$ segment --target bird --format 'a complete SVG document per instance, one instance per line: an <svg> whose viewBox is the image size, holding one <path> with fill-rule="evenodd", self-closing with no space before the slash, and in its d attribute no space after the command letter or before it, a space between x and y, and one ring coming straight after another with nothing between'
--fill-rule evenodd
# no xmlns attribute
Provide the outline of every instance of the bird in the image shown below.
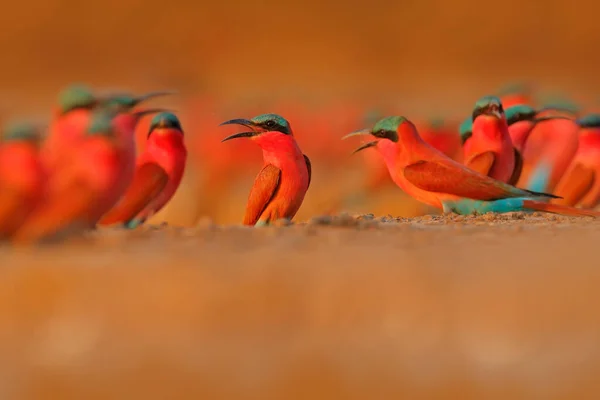
<svg viewBox="0 0 600 400"><path fill-rule="evenodd" d="M111 225L120 223L129 228L134 228L142 224L151 216L159 211L169 202L176 192L181 182L185 169L187 158L187 151L184 140L184 132L177 116L168 112L155 115L150 124L145 150L137 160L134 177L122 198L115 206L100 219L97 225Z"/></svg>
<svg viewBox="0 0 600 400"><path fill-rule="evenodd" d="M517 186L535 191L548 192L552 193L555 187L569 165L577 151L579 139L579 127L576 121L576 115L572 110L554 106L538 110L534 119L535 125L528 136L526 145L522 152L523 162L522 173Z"/></svg>
<svg viewBox="0 0 600 400"><path fill-rule="evenodd" d="M100 217L113 206L122 194L117 189L124 161L123 149L119 144L112 121L116 114L105 109L94 110L89 126L84 136L74 141L65 155L67 159L60 169L51 171L48 181L47 194L45 200L37 206L11 238L14 244L24 244L57 240L71 234L79 233L93 228Z"/></svg>
<svg viewBox="0 0 600 400"><path fill-rule="evenodd" d="M39 127L27 122L15 122L5 128L0 143L0 240L5 240L14 234L43 198L45 193L46 173L39 156L39 148L41 141L41 133Z"/></svg>
<svg viewBox="0 0 600 400"><path fill-rule="evenodd" d="M507 108L505 112L508 126L508 130L514 147L521 155L522 153L529 135L535 125L536 110L531 106L524 104L520 104Z"/></svg>
<svg viewBox="0 0 600 400"><path fill-rule="evenodd" d="M475 104L472 114L472 127L471 136L463 143L464 157L464 164L469 168L503 182L514 184L520 175L521 169L521 155L513 146L508 130L507 122L502 104L499 98L494 96L486 96L479 99Z"/></svg>
<svg viewBox="0 0 600 400"><path fill-rule="evenodd" d="M371 129L365 129L348 134L343 139L353 136L368 134L374 136L376 140L368 142L357 148L356 152L372 147L377 149L386 163L391 177L398 186L418 201L442 210L446 213L452 212L462 214L495 212L500 213L516 211L540 211L570 215L600 217L600 213L547 203L549 199L558 197L551 194L535 192L518 188L472 170L448 157L425 143L420 137L414 124L403 116L391 116L381 120Z"/></svg>
<svg viewBox="0 0 600 400"><path fill-rule="evenodd" d="M238 138L248 138L262 148L264 162L263 167L257 176L250 192L244 217L243 224L253 226L265 226L278 219L287 219L292 220L301 206L311 182L311 163L309 158L301 151L295 138L289 122L281 116L276 114L263 114L250 119L234 119L223 122L221 126L234 124L246 127L251 130L231 135L224 138L222 142Z"/></svg>
<svg viewBox="0 0 600 400"><path fill-rule="evenodd" d="M573 206L578 205L584 208L594 208L600 201L600 114L589 114L577 120L579 128L579 143L577 151L570 164L560 179L554 191L555 194L563 198L551 201L557 204L561 204Z"/></svg>

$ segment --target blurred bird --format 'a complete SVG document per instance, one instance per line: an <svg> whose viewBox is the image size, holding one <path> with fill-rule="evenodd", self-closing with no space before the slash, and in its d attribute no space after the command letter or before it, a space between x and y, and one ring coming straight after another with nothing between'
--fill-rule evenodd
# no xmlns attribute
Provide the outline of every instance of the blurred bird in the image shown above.
<svg viewBox="0 0 600 400"><path fill-rule="evenodd" d="M356 135L369 134L377 138L377 140L369 142L356 149L355 152L374 146L383 156L393 181L407 193L419 201L447 212L454 212L460 214L495 212L501 213L515 211L541 211L574 215L600 217L600 213L542 202L557 197L550 194L534 192L520 189L476 172L453 160L425 143L420 137L413 123L400 116L384 118L372 128L351 133L343 138Z"/></svg>
<svg viewBox="0 0 600 400"><path fill-rule="evenodd" d="M243 222L246 225L265 225L275 220L282 218L292 219L300 208L311 182L311 163L308 157L302 153L295 139L289 122L279 115L273 114L263 114L249 120L245 119L233 119L222 123L221 125L237 124L247 127L251 130L231 135L221 141L226 141L238 138L249 138L260 146L263 151L264 165L256 178L250 193Z"/></svg>
<svg viewBox="0 0 600 400"><path fill-rule="evenodd" d="M569 110L557 108L545 108L538 111L534 120L535 125L528 136L526 145L523 151L523 168L517 186L536 191L552 192L576 153L578 146L578 136L579 127L575 120L575 115Z"/></svg>
<svg viewBox="0 0 600 400"><path fill-rule="evenodd" d="M48 197L29 216L13 237L14 243L26 243L57 239L67 234L71 234L93 228L100 217L112 207L122 194L118 189L124 163L123 150L119 143L112 121L116 114L105 109L99 109L94 112L85 136L74 140L68 151L64 153L67 159L60 169L54 170L49 178Z"/></svg>
<svg viewBox="0 0 600 400"><path fill-rule="evenodd" d="M508 130L507 122L502 104L499 98L494 96L485 96L476 102L472 115L473 122L471 136L464 142L464 164L469 168L482 174L510 184L515 184L521 172L522 163L520 154L513 146Z"/></svg>
<svg viewBox="0 0 600 400"><path fill-rule="evenodd" d="M508 127L508 129L513 145L518 152L522 154L524 148L529 135L535 125L535 121L536 113L535 109L525 104L511 106L505 111Z"/></svg>
<svg viewBox="0 0 600 400"><path fill-rule="evenodd" d="M46 175L39 157L39 146L41 142L41 133L36 126L26 123L18 123L6 128L0 142L0 241L9 238L23 223L39 202L43 200Z"/></svg>
<svg viewBox="0 0 600 400"><path fill-rule="evenodd" d="M558 204L570 205L573 206L578 205L585 208L594 208L600 201L600 114L591 114L583 117L576 122L579 126L579 143L577 151L573 159L558 183L554 193L563 198L552 201Z"/></svg>
<svg viewBox="0 0 600 400"><path fill-rule="evenodd" d="M162 209L171 199L178 189L184 173L187 159L187 152L184 140L184 133L178 118L173 113L162 113L155 116L151 121L145 150L138 159L134 177L122 199L117 205L101 218L98 225L108 225L121 223L130 228L134 228L145 222L148 218Z"/></svg>

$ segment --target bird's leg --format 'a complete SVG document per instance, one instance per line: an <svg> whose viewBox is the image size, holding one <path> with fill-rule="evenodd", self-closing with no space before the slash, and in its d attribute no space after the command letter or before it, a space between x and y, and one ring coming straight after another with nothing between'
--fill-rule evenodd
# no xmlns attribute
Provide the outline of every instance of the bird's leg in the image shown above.
<svg viewBox="0 0 600 400"><path fill-rule="evenodd" d="M265 227L269 225L269 221L267 220L260 220L256 222L255 227Z"/></svg>

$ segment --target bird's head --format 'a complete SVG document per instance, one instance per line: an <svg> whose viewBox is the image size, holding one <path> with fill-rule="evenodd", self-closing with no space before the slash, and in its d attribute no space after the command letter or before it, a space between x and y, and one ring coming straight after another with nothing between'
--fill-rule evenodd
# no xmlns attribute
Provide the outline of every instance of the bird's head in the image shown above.
<svg viewBox="0 0 600 400"><path fill-rule="evenodd" d="M484 96L478 100L475 104L472 115L472 121L474 122L476 118L482 115L489 116L498 119L502 119L504 116L504 111L501 100L495 96Z"/></svg>
<svg viewBox="0 0 600 400"><path fill-rule="evenodd" d="M406 117L400 116L391 116L379 120L372 128L368 128L350 133L341 139L345 139L353 136L364 135L372 135L376 140L366 142L352 152L354 154L368 148L375 147L383 156L386 162L393 160L397 152L397 145L399 141L399 132L406 127L414 133L416 131L414 125Z"/></svg>
<svg viewBox="0 0 600 400"><path fill-rule="evenodd" d="M69 86L59 93L58 98L58 108L59 114L64 114L77 109L92 109L98 105L98 100L89 87L81 84L74 84Z"/></svg>
<svg viewBox="0 0 600 400"><path fill-rule="evenodd" d="M35 124L28 122L15 122L6 126L3 131L2 140L4 142L12 141L17 142L17 141L30 143L36 145L36 146L40 144L42 139L41 127Z"/></svg>
<svg viewBox="0 0 600 400"><path fill-rule="evenodd" d="M580 128L599 129L600 127L600 114L592 113L593 114L588 114L582 117L577 120L576 121Z"/></svg>
<svg viewBox="0 0 600 400"><path fill-rule="evenodd" d="M231 135L223 139L222 142L238 138L263 139L270 138L293 137L293 133L289 122L284 118L276 114L263 114L250 119L234 119L226 121L219 125L240 125L250 129L250 130Z"/></svg>
<svg viewBox="0 0 600 400"><path fill-rule="evenodd" d="M536 110L532 107L528 105L520 104L507 108L505 115L506 115L507 123L509 126L515 123L523 121L529 121L533 122L535 118L536 114Z"/></svg>
<svg viewBox="0 0 600 400"><path fill-rule="evenodd" d="M175 114L168 112L161 112L153 117L151 121L148 133L148 137L154 134L165 132L174 131L179 133L183 136L183 130L180 122L178 118Z"/></svg>
<svg viewBox="0 0 600 400"><path fill-rule="evenodd" d="M459 133L461 140L461 144L465 145L465 143L472 135L473 120L472 117L468 117L460 124L459 129Z"/></svg>
<svg viewBox="0 0 600 400"><path fill-rule="evenodd" d="M90 123L86 132L88 136L92 136L112 138L116 137L116 130L113 121L117 114L114 110L110 109L102 108L97 110L92 114L91 118Z"/></svg>

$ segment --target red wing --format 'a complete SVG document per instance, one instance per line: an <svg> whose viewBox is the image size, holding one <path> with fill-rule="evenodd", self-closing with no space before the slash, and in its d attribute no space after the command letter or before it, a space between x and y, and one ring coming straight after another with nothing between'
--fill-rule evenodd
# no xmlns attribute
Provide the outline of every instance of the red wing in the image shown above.
<svg viewBox="0 0 600 400"><path fill-rule="evenodd" d="M574 206L583 198L585 194L589 192L593 185L595 178L593 170L585 167L578 163L571 168L567 172L561 179L554 192L557 195L563 197L562 199L557 199L552 202L558 204Z"/></svg>
<svg viewBox="0 0 600 400"><path fill-rule="evenodd" d="M419 161L404 168L404 176L411 183L420 189L432 192L443 193L479 200L491 200L503 198L524 196L524 192L516 188L473 171L461 165L454 165L445 161Z"/></svg>
<svg viewBox="0 0 600 400"><path fill-rule="evenodd" d="M310 160L306 155L303 155L303 156L305 160L308 172L308 187L306 188L310 187L312 171L312 168Z"/></svg>
<svg viewBox="0 0 600 400"><path fill-rule="evenodd" d="M509 181L508 180L508 184L515 186L519 180L523 167L523 159L521 154L515 147L514 150L515 161L513 173Z"/></svg>
<svg viewBox="0 0 600 400"><path fill-rule="evenodd" d="M67 228L74 229L82 229L88 227L90 217L89 210L94 207L97 198L96 193L89 188L84 184L78 182L71 185L68 189L64 191L64 195L51 200L47 203L38 208L30 215L25 223L18 229L13 237L13 242L27 242L49 237L58 232Z"/></svg>
<svg viewBox="0 0 600 400"><path fill-rule="evenodd" d="M495 156L493 152L488 151L488 152L481 153L476 155L465 162L465 166L484 175L488 176L495 160Z"/></svg>
<svg viewBox="0 0 600 400"><path fill-rule="evenodd" d="M168 176L164 169L157 164L153 163L145 163L141 167L137 168L133 179L127 190L119 202L101 218L98 225L108 225L118 223L123 223L129 221L142 211L147 205L163 191L168 181Z"/></svg>
<svg viewBox="0 0 600 400"><path fill-rule="evenodd" d="M259 173L255 180L249 196L246 212L244 217L243 224L248 225L255 225L263 212L275 194L280 185L281 173L280 169L268 163Z"/></svg>

